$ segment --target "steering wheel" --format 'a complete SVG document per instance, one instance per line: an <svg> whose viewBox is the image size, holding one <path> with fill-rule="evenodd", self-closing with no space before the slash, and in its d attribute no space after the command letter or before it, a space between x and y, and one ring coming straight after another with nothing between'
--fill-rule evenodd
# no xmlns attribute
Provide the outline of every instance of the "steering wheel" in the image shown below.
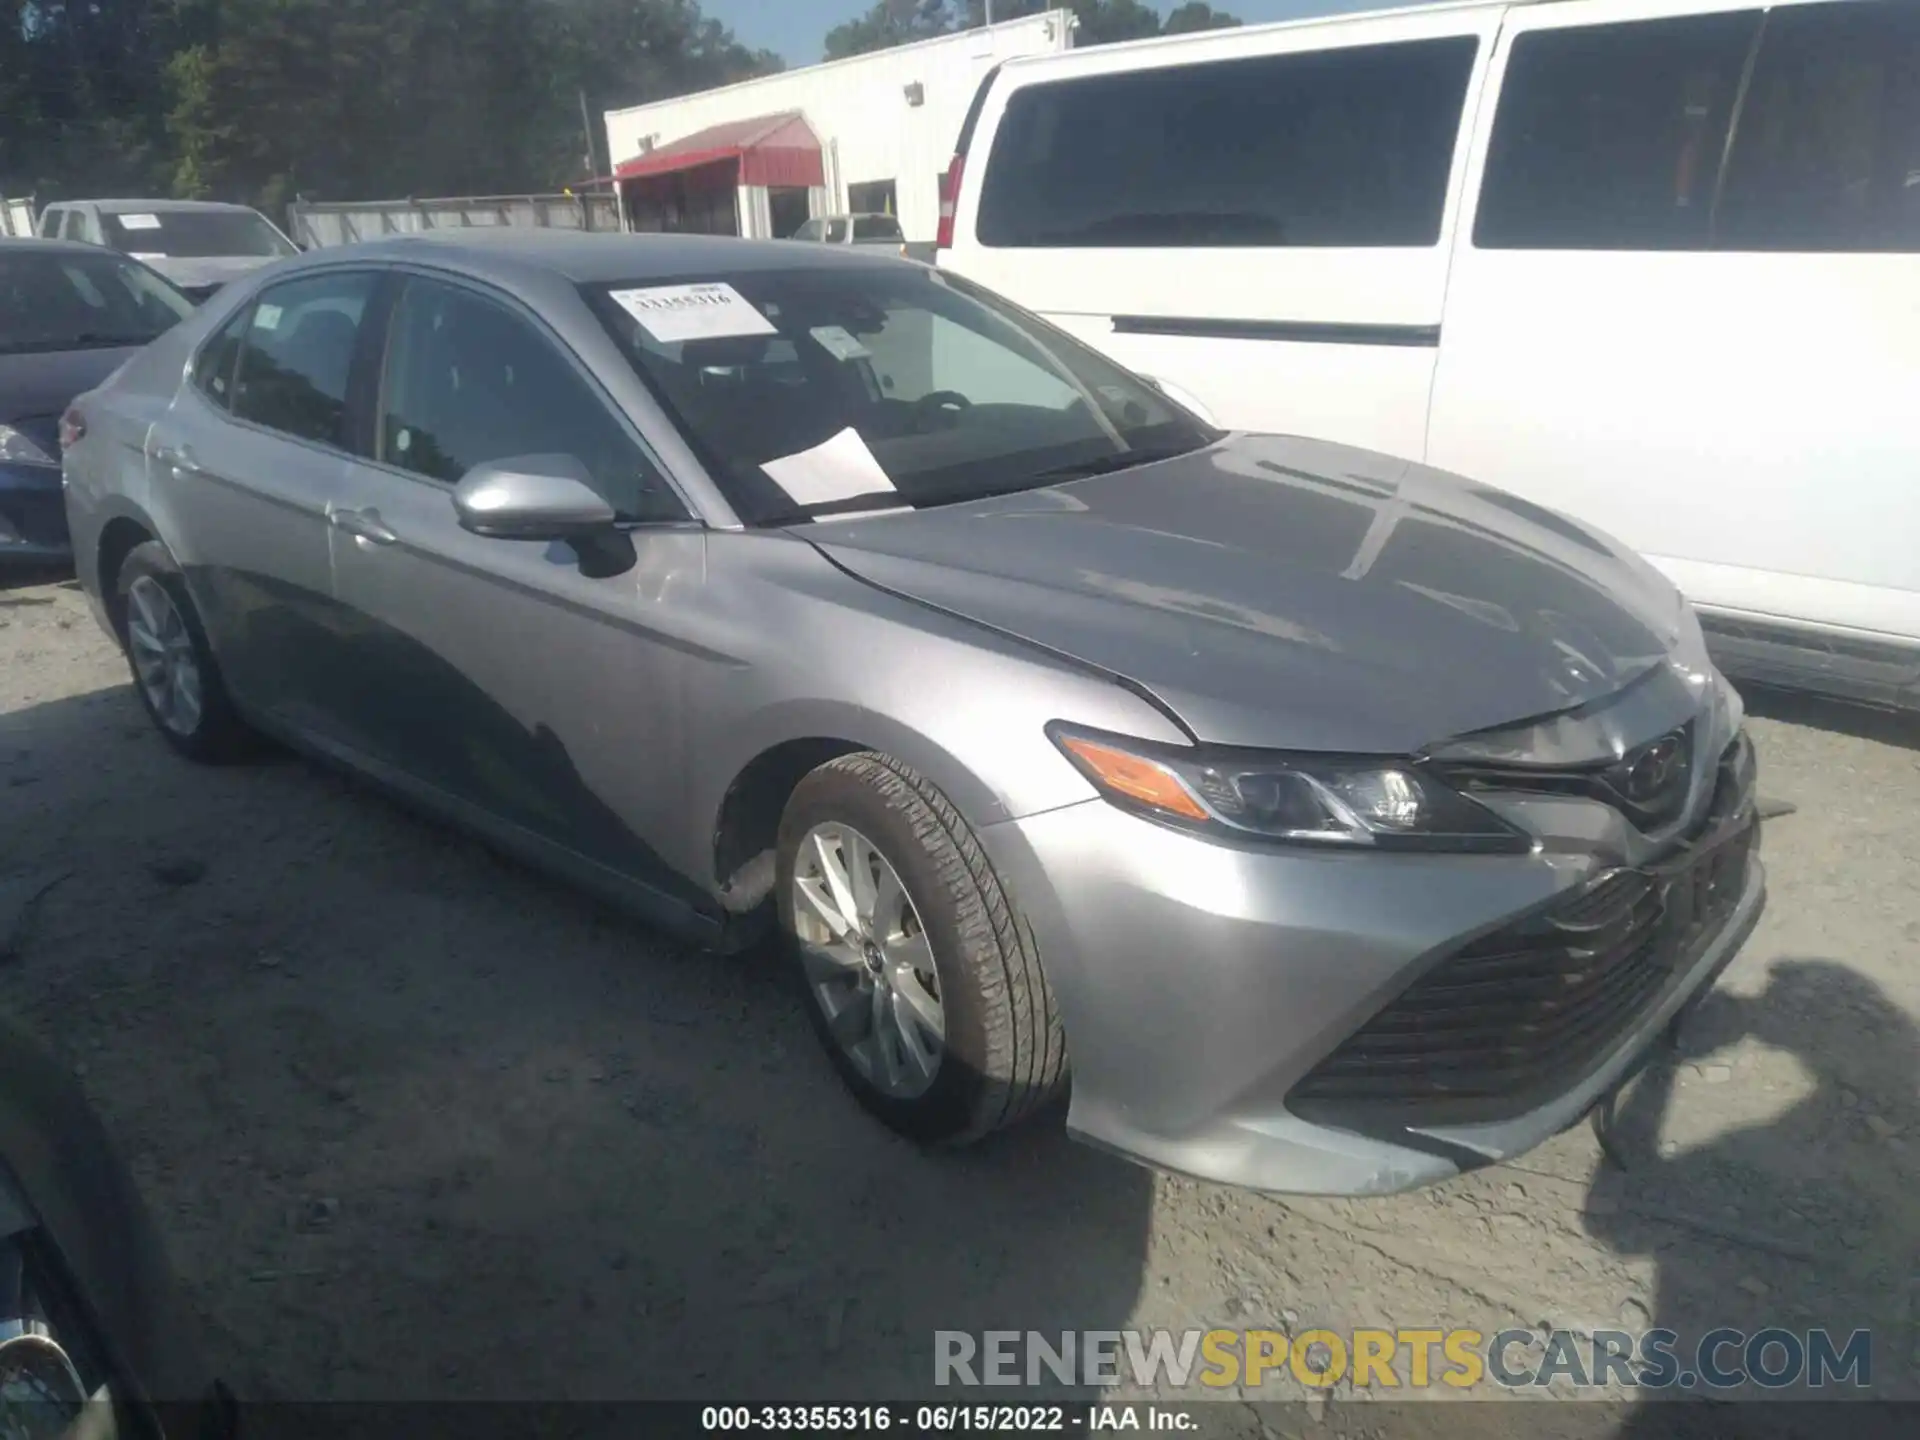
<svg viewBox="0 0 1920 1440"><path fill-rule="evenodd" d="M929 428L929 423L935 415L944 417L950 422L972 407L972 403L966 396L952 390L937 390L925 394L911 404L909 418L915 431L923 431Z"/></svg>

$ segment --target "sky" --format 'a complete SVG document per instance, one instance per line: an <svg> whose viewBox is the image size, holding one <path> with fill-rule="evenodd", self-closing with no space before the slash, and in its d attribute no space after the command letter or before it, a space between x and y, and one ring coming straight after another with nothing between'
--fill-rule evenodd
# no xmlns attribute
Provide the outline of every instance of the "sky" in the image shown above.
<svg viewBox="0 0 1920 1440"><path fill-rule="evenodd" d="M748 47L772 49L794 67L819 61L827 30L872 8L872 0L702 0L702 12L725 23ZM1209 0L1218 9L1234 14L1249 24L1361 9L1388 8L1409 0ZM1179 0L1150 0L1164 15Z"/></svg>

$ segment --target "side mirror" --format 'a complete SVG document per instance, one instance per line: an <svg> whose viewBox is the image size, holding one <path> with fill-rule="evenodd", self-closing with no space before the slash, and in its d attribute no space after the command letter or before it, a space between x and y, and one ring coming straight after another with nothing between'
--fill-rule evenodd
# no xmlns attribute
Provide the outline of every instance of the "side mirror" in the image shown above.
<svg viewBox="0 0 1920 1440"><path fill-rule="evenodd" d="M454 490L453 503L462 528L488 538L539 541L573 541L608 531L617 517L613 508L588 482L588 473L581 461L570 455L535 455L483 463L468 471Z"/></svg>

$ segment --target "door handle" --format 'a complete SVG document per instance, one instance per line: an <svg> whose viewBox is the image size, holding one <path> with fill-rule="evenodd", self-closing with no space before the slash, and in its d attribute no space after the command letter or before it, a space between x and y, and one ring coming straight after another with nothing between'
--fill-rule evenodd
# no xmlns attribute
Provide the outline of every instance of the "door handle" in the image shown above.
<svg viewBox="0 0 1920 1440"><path fill-rule="evenodd" d="M329 511L328 520L332 526L363 541L381 545L394 543L398 538L397 534L384 524L376 510L333 509Z"/></svg>

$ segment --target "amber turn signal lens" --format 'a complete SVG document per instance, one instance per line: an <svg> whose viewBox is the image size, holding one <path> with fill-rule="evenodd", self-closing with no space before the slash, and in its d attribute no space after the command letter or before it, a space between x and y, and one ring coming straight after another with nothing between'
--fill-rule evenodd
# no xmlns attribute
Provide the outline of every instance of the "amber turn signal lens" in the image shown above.
<svg viewBox="0 0 1920 1440"><path fill-rule="evenodd" d="M1113 792L1175 815L1198 821L1209 820L1208 813L1171 771L1147 759L1079 737L1059 736L1059 743L1086 766L1098 783Z"/></svg>

